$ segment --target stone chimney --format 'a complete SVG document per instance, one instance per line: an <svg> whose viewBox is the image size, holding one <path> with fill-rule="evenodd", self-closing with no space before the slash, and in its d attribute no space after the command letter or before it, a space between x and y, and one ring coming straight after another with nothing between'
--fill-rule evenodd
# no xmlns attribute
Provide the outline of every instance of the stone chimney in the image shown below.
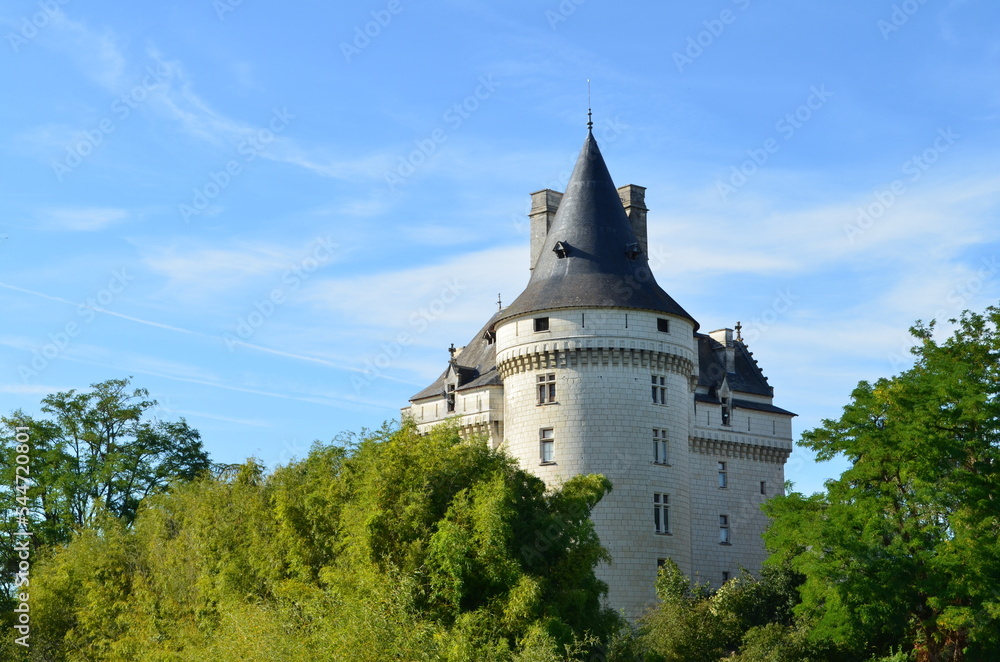
<svg viewBox="0 0 1000 662"><path fill-rule="evenodd" d="M564 193L549 189L545 189L531 194L531 209L529 213L530 223L530 261L529 270L533 269L544 246L546 237Z"/></svg>
<svg viewBox="0 0 1000 662"><path fill-rule="evenodd" d="M618 193L631 224L633 231L637 238L642 254L648 258L647 217L648 209L645 205L644 197L646 189L640 186L630 184L618 188Z"/></svg>
<svg viewBox="0 0 1000 662"><path fill-rule="evenodd" d="M732 329L725 328L713 331L709 334L712 338L724 346L725 350L725 360L727 372L731 373L735 372L735 352L734 333Z"/></svg>
<svg viewBox="0 0 1000 662"><path fill-rule="evenodd" d="M529 269L533 270L535 264L544 247L547 235L564 194L548 188L531 194L530 229L530 264ZM648 209L645 205L645 187L629 184L617 189L625 211L630 221L632 229L637 238L642 254L648 258L647 217Z"/></svg>

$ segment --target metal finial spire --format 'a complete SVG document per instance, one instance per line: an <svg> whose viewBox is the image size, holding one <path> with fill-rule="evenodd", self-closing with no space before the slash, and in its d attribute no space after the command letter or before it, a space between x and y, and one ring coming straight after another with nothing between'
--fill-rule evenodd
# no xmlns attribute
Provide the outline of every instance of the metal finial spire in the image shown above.
<svg viewBox="0 0 1000 662"><path fill-rule="evenodd" d="M736 340L740 342L742 342L743 341L742 336L742 327L743 329L741 322L738 321L735 327L736 333Z"/></svg>
<svg viewBox="0 0 1000 662"><path fill-rule="evenodd" d="M588 131L591 131L593 126L592 116L591 93L591 82L589 78L587 79L588 87Z"/></svg>
<svg viewBox="0 0 1000 662"><path fill-rule="evenodd" d="M502 310L502 304L501 295L502 294L498 293L498 298L497 302L498 306L498 310Z"/></svg>

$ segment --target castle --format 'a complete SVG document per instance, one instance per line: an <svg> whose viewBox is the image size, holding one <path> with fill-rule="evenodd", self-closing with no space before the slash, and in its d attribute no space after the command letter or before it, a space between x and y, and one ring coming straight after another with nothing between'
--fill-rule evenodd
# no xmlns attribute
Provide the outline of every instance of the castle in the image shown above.
<svg viewBox="0 0 1000 662"><path fill-rule="evenodd" d="M616 188L591 130L563 194L549 189L532 194L530 254L531 275L525 290L508 306L499 310L464 348L453 347L446 371L432 384L412 397L403 412L424 431L448 418L457 418L464 434L483 434L518 460L520 466L553 485L580 473L601 473L610 479L614 488L595 508L591 519L614 561L597 569L609 586L608 604L635 617L655 601L654 582L658 566L670 557L688 574L717 587L744 567L756 573L766 555L760 535L768 523L759 504L783 490L784 464L792 449L791 413L772 404L773 391L736 328L700 333L698 323L656 283L647 258L645 188L632 185Z"/></svg>

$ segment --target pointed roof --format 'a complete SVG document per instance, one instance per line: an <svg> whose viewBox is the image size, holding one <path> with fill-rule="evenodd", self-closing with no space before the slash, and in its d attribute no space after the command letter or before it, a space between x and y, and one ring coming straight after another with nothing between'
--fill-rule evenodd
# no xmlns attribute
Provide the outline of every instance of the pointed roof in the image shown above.
<svg viewBox="0 0 1000 662"><path fill-rule="evenodd" d="M456 391L502 385L502 381L496 369L496 345L487 339L487 333L501 313L497 312L476 335L449 364L448 368L429 386L409 398L410 402L428 398L437 398L445 395L450 376L453 371L458 374Z"/></svg>
<svg viewBox="0 0 1000 662"><path fill-rule="evenodd" d="M583 307L610 307L640 309L677 315L691 320L698 329L698 323L658 285L649 268L647 256L638 251L638 241L593 134L589 131L525 291L496 320L541 310Z"/></svg>

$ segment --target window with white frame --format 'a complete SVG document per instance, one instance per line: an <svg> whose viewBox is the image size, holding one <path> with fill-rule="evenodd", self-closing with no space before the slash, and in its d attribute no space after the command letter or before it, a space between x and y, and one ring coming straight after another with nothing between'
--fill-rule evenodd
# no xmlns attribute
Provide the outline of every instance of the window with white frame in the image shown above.
<svg viewBox="0 0 1000 662"><path fill-rule="evenodd" d="M730 524L728 515L719 515L719 539L720 544L731 544L730 528Z"/></svg>
<svg viewBox="0 0 1000 662"><path fill-rule="evenodd" d="M538 396L538 405L554 403L556 398L556 385L554 372L537 376Z"/></svg>
<svg viewBox="0 0 1000 662"><path fill-rule="evenodd" d="M669 465L667 430L663 429L653 428L654 460L654 464Z"/></svg>
<svg viewBox="0 0 1000 662"><path fill-rule="evenodd" d="M540 443L540 459L542 464L549 464L555 462L554 453L554 434L552 428L544 428L539 431Z"/></svg>
<svg viewBox="0 0 1000 662"><path fill-rule="evenodd" d="M670 533L669 511L669 495L662 493L654 493L653 497L655 533L660 534L666 534Z"/></svg>
<svg viewBox="0 0 1000 662"><path fill-rule="evenodd" d="M660 405L667 405L666 394L666 380L665 376L655 375L651 375L652 403Z"/></svg>
<svg viewBox="0 0 1000 662"><path fill-rule="evenodd" d="M724 489L728 487L727 468L727 462L717 462L718 476L718 486L720 489Z"/></svg>

